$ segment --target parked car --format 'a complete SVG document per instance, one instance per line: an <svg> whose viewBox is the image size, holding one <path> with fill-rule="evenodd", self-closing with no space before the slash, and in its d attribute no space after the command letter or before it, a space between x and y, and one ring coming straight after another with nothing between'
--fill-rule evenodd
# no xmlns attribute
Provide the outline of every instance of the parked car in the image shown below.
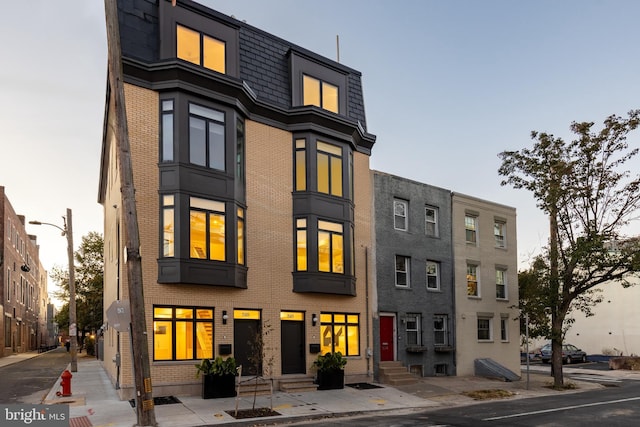
<svg viewBox="0 0 640 427"><path fill-rule="evenodd" d="M587 361L586 353L574 345L570 344L562 344L562 357L563 363L570 364L570 363L578 361L583 363ZM551 344L547 344L541 348L540 352L540 356L543 363L549 363L552 357L552 353Z"/></svg>

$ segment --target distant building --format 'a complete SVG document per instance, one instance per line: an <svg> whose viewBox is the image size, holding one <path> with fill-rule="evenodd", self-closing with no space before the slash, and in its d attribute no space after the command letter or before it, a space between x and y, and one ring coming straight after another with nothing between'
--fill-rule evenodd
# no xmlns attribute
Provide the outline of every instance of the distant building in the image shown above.
<svg viewBox="0 0 640 427"><path fill-rule="evenodd" d="M475 371L474 359L490 358L517 374L520 374L519 312L517 307L519 302L517 263L516 212L514 208L457 193L452 195L452 213L453 247L455 271L455 303L456 367L458 375L473 375Z"/></svg>
<svg viewBox="0 0 640 427"><path fill-rule="evenodd" d="M267 373L276 380L276 387L290 379L313 378L312 364L317 355L340 350L347 358L346 380L364 380L372 365L368 353L371 313L367 304L368 250L373 245L371 213L372 195L369 160L375 137L367 132L360 72L189 0L176 2L118 1L127 116L141 246L146 317L154 391L161 394L198 394L202 382L195 377L194 361L205 358L234 356L246 374ZM105 217L105 256L104 297L105 309L115 300L128 299L123 202L116 154L113 94L109 93L106 108L99 194ZM128 334L118 333L106 318L103 349L106 371L123 398L133 397L133 379ZM252 341L257 331L267 328L266 344L272 364L257 367L250 362Z"/></svg>
<svg viewBox="0 0 640 427"><path fill-rule="evenodd" d="M454 292L451 198L450 191L380 172L374 170L375 254L376 275L373 300L376 307L373 325L374 346L373 351L377 373L378 362L401 361L408 370L419 376L455 375Z"/></svg>
<svg viewBox="0 0 640 427"><path fill-rule="evenodd" d="M5 188L0 185L0 342L0 357L16 353L26 352L38 349L46 335L47 314L46 307L48 303L47 284L47 275L39 260L39 250L35 236L27 234L25 227L25 216L16 214L5 192Z"/></svg>

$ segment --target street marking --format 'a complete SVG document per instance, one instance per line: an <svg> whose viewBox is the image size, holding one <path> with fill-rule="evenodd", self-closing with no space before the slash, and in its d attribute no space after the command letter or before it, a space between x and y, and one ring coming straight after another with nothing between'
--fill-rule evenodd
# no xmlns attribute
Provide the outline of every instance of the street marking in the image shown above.
<svg viewBox="0 0 640 427"><path fill-rule="evenodd" d="M512 418L548 413L556 412L566 410L583 408L588 407L605 405L640 400L640 397L635 397L631 398L621 399L610 401L602 402L598 402L586 404L569 406L544 410L535 411L516 414L502 416L486 418L481 421L491 421Z"/></svg>

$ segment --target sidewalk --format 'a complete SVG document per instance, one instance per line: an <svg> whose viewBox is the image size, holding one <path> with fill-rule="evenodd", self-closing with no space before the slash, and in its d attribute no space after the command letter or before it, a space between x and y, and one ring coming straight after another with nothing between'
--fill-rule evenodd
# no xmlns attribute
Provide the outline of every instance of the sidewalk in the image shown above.
<svg viewBox="0 0 640 427"><path fill-rule="evenodd" d="M530 366L528 382L524 366L522 372L522 381L508 382L478 377L426 377L414 385L392 387L376 384L377 388L358 389L347 386L343 389L298 393L274 392L272 402L274 411L279 412L279 416L248 419L235 419L232 415L236 405L236 398L204 399L198 396L177 396L179 403L155 405L155 417L160 427L185 427L230 425L234 426L269 425L322 418L362 415L373 411L384 412L408 413L422 410L481 403L460 393L467 391L497 389L512 391L515 395L508 399L516 399L582 391L604 387L596 382L569 380L577 386L576 390L558 392L547 387L552 381L546 366ZM137 418L135 410L128 401L121 401L98 360L85 354L78 354L78 372L73 373L72 384L72 397L56 397L56 392L60 390L60 379L56 380L42 404L69 404L71 427L125 426L129 427L136 424ZM608 376L640 378L638 373L627 371L600 371ZM238 401L238 409L247 409L253 406L253 397L241 397ZM256 407L271 407L271 399L267 396L257 396ZM14 363L27 357L37 357L37 352L25 355L4 357ZM585 373L585 369L565 368L565 375L575 371ZM8 364L3 359L0 363Z"/></svg>

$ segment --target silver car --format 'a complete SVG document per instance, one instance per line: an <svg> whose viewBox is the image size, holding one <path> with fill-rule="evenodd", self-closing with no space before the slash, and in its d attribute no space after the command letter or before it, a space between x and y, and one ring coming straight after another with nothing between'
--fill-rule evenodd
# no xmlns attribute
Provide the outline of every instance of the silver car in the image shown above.
<svg viewBox="0 0 640 427"><path fill-rule="evenodd" d="M572 344L562 344L562 357L563 363L569 364L576 361L584 363L587 361L586 353ZM542 361L544 363L549 363L552 357L551 344L547 344L542 347L540 352Z"/></svg>

